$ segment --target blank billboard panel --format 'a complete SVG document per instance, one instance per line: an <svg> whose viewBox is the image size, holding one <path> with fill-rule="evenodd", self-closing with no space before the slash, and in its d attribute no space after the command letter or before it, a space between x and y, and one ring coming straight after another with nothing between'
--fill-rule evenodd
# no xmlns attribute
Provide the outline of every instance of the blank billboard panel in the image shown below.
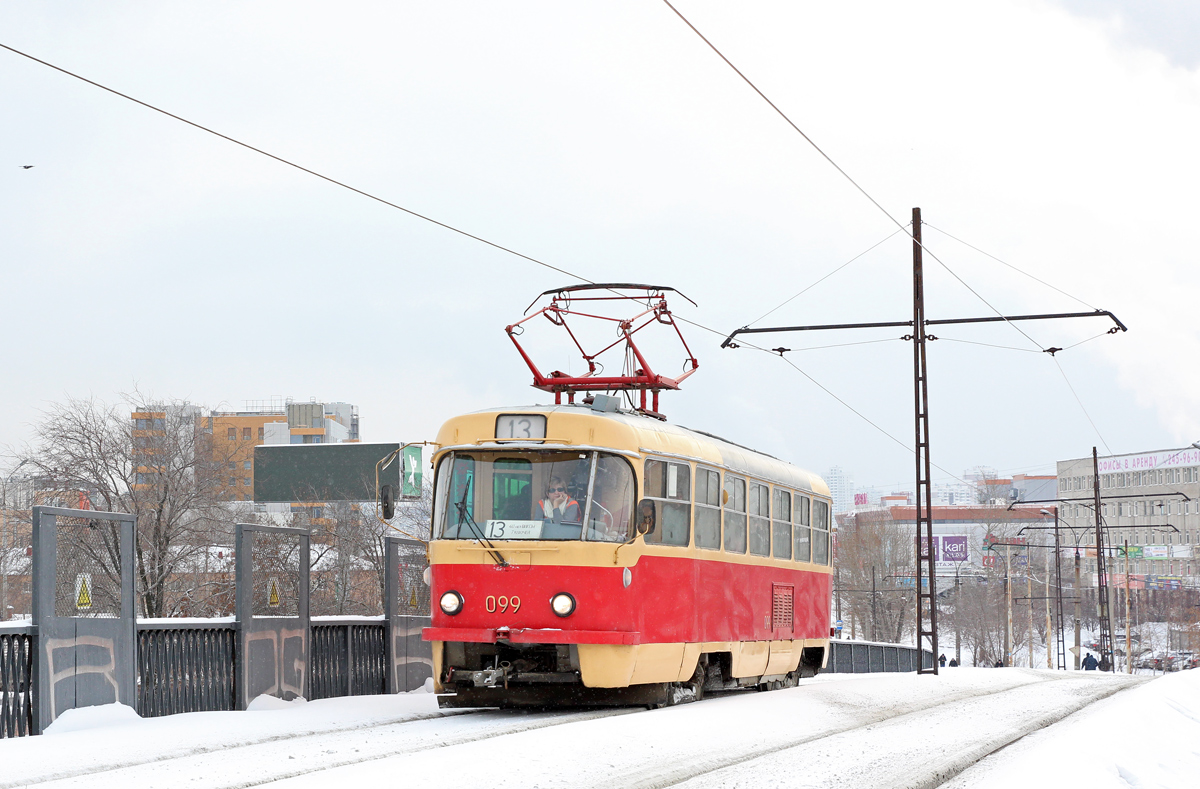
<svg viewBox="0 0 1200 789"><path fill-rule="evenodd" d="M261 445L254 448L254 501L259 502L297 502L374 501L376 497L376 464L399 449L398 443L338 443L334 444L299 444ZM395 490L400 490L400 462L397 457L380 473L379 485L393 485Z"/></svg>

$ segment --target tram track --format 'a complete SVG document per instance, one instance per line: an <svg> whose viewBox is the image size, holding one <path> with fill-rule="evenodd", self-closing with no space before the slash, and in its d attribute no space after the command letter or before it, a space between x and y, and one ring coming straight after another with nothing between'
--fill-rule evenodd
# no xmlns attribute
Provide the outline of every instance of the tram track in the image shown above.
<svg viewBox="0 0 1200 789"><path fill-rule="evenodd" d="M872 770L849 770L844 776L824 773L810 785L826 787L878 787L882 789L935 789L990 755L1039 730L1060 721L1101 700L1138 685L1142 680L1088 686L1074 679L1075 687L1085 691L1068 703L1034 715L1013 726L1002 720L993 731L980 737L978 727L986 725L979 715L995 718L995 705L982 702L1000 696L1046 695L1042 683L1072 683L1072 676L1051 676L1034 684L1000 689L986 694L961 694L882 720L849 725L811 735L781 747L772 745L651 776L625 776L622 785L642 789L665 789L670 786L694 789L711 786L731 787L808 786L808 782L797 782L796 776L806 776L804 761L828 765L828 751L843 751L849 754L870 750L872 741L891 742L893 747L880 750L874 763L888 762L888 768L872 774ZM929 733L928 738L936 740L939 753L914 755L910 748L894 746L904 740L896 734L930 730L925 719L945 708L954 708L959 730L968 729L971 735L953 743ZM786 768L765 773L762 769L739 770L737 776L732 769L770 760L786 763ZM896 760L916 762L906 776L898 776ZM809 760L796 753L808 747L822 750ZM773 783L770 776L776 773L789 775L787 783ZM978 706L975 716L963 707Z"/></svg>
<svg viewBox="0 0 1200 789"><path fill-rule="evenodd" d="M478 741L638 711L627 709L562 712L507 713L489 709L465 709L411 716L403 719L274 736L233 746L204 747L141 761L70 770L41 776L35 780L0 781L0 789L15 787L57 787L110 785L135 786L175 786L185 781L192 784L198 775L206 776L203 785L215 789L238 789L267 784L304 774ZM238 763L237 774L224 779L212 763L214 755L227 764ZM249 763L255 766L257 774L247 776L245 766Z"/></svg>
<svg viewBox="0 0 1200 789"><path fill-rule="evenodd" d="M674 787L857 787L936 787L982 758L1027 734L1139 682L1060 678L1020 669L987 678L990 686L998 679L1005 686L991 689L924 681L911 682L914 698L876 698L872 682L832 683L763 694L755 694L654 711L625 723L597 720L561 727L552 734L498 736L436 755L427 751L394 763L394 769L415 776L437 776L458 786L519 787ZM348 765L331 772L300 775L282 783L289 787L320 787L332 782L365 785L386 775L377 767ZM939 745L930 725L961 720L959 735ZM844 775L830 774L829 765L851 763Z"/></svg>
<svg viewBox="0 0 1200 789"><path fill-rule="evenodd" d="M640 789L787 786L907 787L933 789L990 754L1093 703L1140 682L1055 675L1017 669L989 677L985 688L950 676L939 682L911 680L902 693L881 697L877 690L896 687L865 680L839 680L768 693L729 694L692 704L646 712L622 722L604 720L643 711L627 709L568 712L520 712L489 710L454 710L263 739L226 747L206 747L131 763L110 763L0 785L45 787L196 786L236 789L279 782L288 786L364 785L396 774L438 775L461 786L636 787ZM845 775L828 774L828 764L851 764ZM715 726L726 726L725 737L708 741Z"/></svg>

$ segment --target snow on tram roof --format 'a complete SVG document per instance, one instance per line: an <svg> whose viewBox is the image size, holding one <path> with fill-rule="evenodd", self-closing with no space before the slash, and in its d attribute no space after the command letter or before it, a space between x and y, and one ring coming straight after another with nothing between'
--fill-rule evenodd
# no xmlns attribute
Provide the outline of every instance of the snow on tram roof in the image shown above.
<svg viewBox="0 0 1200 789"><path fill-rule="evenodd" d="M639 443L638 450L644 454L676 455L688 459L724 467L734 472L822 495L830 495L829 488L822 478L793 464L770 455L735 443L710 433L685 427L628 410L602 411L585 404L560 404L556 405L524 405L487 408L461 416L520 414L564 414L610 420L627 426L638 434ZM690 442L694 451L686 451Z"/></svg>

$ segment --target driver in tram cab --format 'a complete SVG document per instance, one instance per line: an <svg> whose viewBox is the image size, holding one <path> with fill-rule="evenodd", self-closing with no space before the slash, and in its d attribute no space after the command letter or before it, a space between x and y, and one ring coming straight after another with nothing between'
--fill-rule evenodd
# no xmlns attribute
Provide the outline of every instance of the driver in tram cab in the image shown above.
<svg viewBox="0 0 1200 789"><path fill-rule="evenodd" d="M543 519L556 523L571 523L578 524L582 522L582 513L579 503L568 496L565 485L559 476L551 476L548 484L546 497L539 502Z"/></svg>

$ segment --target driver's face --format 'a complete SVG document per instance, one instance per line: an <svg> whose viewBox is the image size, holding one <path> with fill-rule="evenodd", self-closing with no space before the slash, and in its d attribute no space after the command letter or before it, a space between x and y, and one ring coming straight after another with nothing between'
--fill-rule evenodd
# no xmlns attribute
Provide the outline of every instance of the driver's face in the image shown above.
<svg viewBox="0 0 1200 789"><path fill-rule="evenodd" d="M557 506L566 499L566 494L564 485L561 483L552 483L548 490L548 497L551 502Z"/></svg>

